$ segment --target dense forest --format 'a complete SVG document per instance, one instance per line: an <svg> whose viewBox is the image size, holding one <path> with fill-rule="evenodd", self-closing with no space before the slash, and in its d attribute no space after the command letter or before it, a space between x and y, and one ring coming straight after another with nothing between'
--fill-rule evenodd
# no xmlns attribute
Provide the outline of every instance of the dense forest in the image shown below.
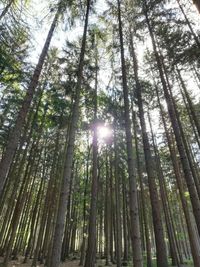
<svg viewBox="0 0 200 267"><path fill-rule="evenodd" d="M200 267L200 0L0 0L0 196L0 266L22 266L37 267L82 266L86 267L103 266L163 267L176 266Z"/></svg>

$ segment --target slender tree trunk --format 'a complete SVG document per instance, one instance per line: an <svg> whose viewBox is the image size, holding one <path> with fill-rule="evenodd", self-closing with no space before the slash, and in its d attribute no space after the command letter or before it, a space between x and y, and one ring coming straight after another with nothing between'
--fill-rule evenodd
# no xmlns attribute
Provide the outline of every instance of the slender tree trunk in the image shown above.
<svg viewBox="0 0 200 267"><path fill-rule="evenodd" d="M196 236L191 218L187 201L184 192L186 190L184 190L182 178L180 174L179 166L177 160L176 153L172 145L172 142L169 134L167 128L166 122L163 114L163 110L162 106L160 102L159 94L157 86L156 87L156 91L158 102L160 108L162 121L163 123L167 139L168 145L173 166L179 192L184 213L187 225L188 232L191 248L191 250L195 266L198 266L198 262L200 262L200 253L199 246L196 241Z"/></svg>
<svg viewBox="0 0 200 267"><path fill-rule="evenodd" d="M151 38L155 56L161 80L165 98L167 103L168 111L174 132L178 149L181 158L181 162L185 178L188 188L195 218L199 233L200 233L200 203L195 186L191 172L190 167L187 156L186 154L180 129L177 119L176 114L171 96L169 92L162 67L162 63L158 53L155 38L154 33L149 20L148 13L148 8L146 2L146 0L144 0L144 12L149 31Z"/></svg>
<svg viewBox="0 0 200 267"><path fill-rule="evenodd" d="M190 110L191 114L195 124L196 128L198 132L200 138L200 122L198 117L194 108L194 104L193 104L188 92L186 88L186 86L181 75L181 73L178 69L177 71L178 73L178 77L182 86L183 90L187 100Z"/></svg>
<svg viewBox="0 0 200 267"><path fill-rule="evenodd" d="M54 31L59 19L59 17L61 13L62 5L61 6L62 0L59 4L58 8L52 23L45 42L42 52L40 56L29 85L27 89L27 92L25 97L21 108L19 112L16 120L14 129L10 132L10 134L8 138L8 142L7 146L0 163L0 194L1 196L2 192L7 176L9 170L16 150L17 148L23 126L33 98L40 76L43 66L45 59L47 55L51 40L53 36Z"/></svg>
<svg viewBox="0 0 200 267"><path fill-rule="evenodd" d="M110 225L110 255L111 261L114 265L115 262L113 252L113 247L114 231L114 217L113 213L114 209L114 203L113 194L114 196L113 189L113 171L112 156L110 156L110 177L109 184L110 192L111 206L110 204L111 209L110 220L111 220Z"/></svg>
<svg viewBox="0 0 200 267"><path fill-rule="evenodd" d="M176 245L175 238L175 232L172 223L170 219L170 208L168 204L167 197L167 196L164 185L165 183L163 171L161 166L161 162L159 153L157 148L155 139L154 135L151 121L149 112L148 114L148 118L151 132L153 144L154 151L156 162L156 166L158 174L160 188L161 196L165 218L168 235L170 248L172 260L172 264L177 266L180 267L180 261L178 255L178 249Z"/></svg>
<svg viewBox="0 0 200 267"><path fill-rule="evenodd" d="M134 127L134 135L136 152L137 160L138 176L140 185L141 195L141 203L142 207L144 224L144 228L146 244L147 262L147 267L152 267L152 263L151 246L150 235L149 230L147 212L147 206L145 200L144 186L143 185L142 176L141 161L139 153L139 148L137 135L136 124L136 118L134 113L133 112L133 116L134 123L133 121Z"/></svg>
<svg viewBox="0 0 200 267"><path fill-rule="evenodd" d="M109 182L110 177L109 170L108 153L107 149L106 151L106 189L105 206L105 241L106 239L105 245L105 249L106 265L109 266L110 264L110 237L111 231L110 233L111 225L111 202L109 184L110 180Z"/></svg>
<svg viewBox="0 0 200 267"><path fill-rule="evenodd" d="M119 34L120 41L121 57L122 78L123 92L124 101L125 117L125 121L126 139L128 159L128 168L130 187L130 216L132 231L131 230L132 238L133 260L134 267L142 267L143 263L140 232L139 217L138 207L137 190L136 181L135 164L133 156L133 149L132 138L131 127L129 103L129 92L127 84L126 63L125 65L124 47L123 34L121 16L121 9L120 0L118 0L118 12Z"/></svg>
<svg viewBox="0 0 200 267"><path fill-rule="evenodd" d="M200 14L200 0L193 0L193 2L196 6Z"/></svg>
<svg viewBox="0 0 200 267"><path fill-rule="evenodd" d="M181 93L183 100L184 103L189 117L191 126L192 126L192 129L194 133L195 138L199 148L200 150L200 141L198 133L194 123L190 109L188 105L188 103L185 96L183 91L182 90L181 88Z"/></svg>
<svg viewBox="0 0 200 267"><path fill-rule="evenodd" d="M74 104L72 108L72 116L69 130L68 143L66 154L65 158L66 158L64 169L63 178L59 202L57 218L53 242L51 257L48 267L58 267L60 264L61 251L62 247L62 242L64 231L65 220L66 216L66 212L68 197L70 180L71 176L72 166L74 151L75 136L76 132L77 124L79 117L79 107L81 87L82 81L82 77L84 62L85 49L88 24L90 5L90 0L87 0L87 9L86 13L84 31L83 35L81 51L79 64L78 69L78 77L75 95Z"/></svg>
<svg viewBox="0 0 200 267"><path fill-rule="evenodd" d="M117 137L116 130L114 130L114 140L115 160L115 204L116 224L116 253L117 267L121 267L121 251L122 247L121 240L122 236L121 235L121 216L120 197L120 190L119 171L119 162L117 146Z"/></svg>
<svg viewBox="0 0 200 267"><path fill-rule="evenodd" d="M135 78L136 84L136 88L137 96L139 111L139 115L142 133L143 144L144 150L145 160L147 173L149 186L150 196L152 208L152 213L154 228L156 245L157 257L157 265L160 266L167 267L168 265L167 254L164 237L164 232L162 223L161 210L155 179L156 174L155 174L153 166L154 166L148 137L147 133L145 120L144 116L144 112L143 103L141 92L141 86L139 81L137 60L134 49L133 44L132 35L130 40L132 59L133 57L134 71Z"/></svg>
<svg viewBox="0 0 200 267"><path fill-rule="evenodd" d="M7 266L10 255L12 249L13 243L17 229L19 222L21 214L24 204L26 195L26 191L29 185L29 183L31 184L31 177L33 166L34 159L36 156L38 146L41 139L43 128L46 116L47 109L45 109L42 120L42 122L39 129L38 136L37 140L32 148L33 148L33 157L30 153L29 161L28 164L30 164L30 170L28 167L27 170L29 170L29 176L28 174L26 178L26 174L25 173L24 180L24 181L21 188L21 192L19 195L16 205L12 220L12 223L11 234L6 253L4 260L5 266L6 264ZM37 169L40 161L41 153L43 152L40 152L39 161L38 159L37 166L36 170ZM28 177L29 177L30 177L29 180Z"/></svg>
<svg viewBox="0 0 200 267"><path fill-rule="evenodd" d="M8 265L8 263L12 250L14 241L17 229L19 225L21 214L22 216L22 211L24 207L25 203L26 193L27 193L29 184L32 184L33 179L36 179L32 177L31 176L33 168L33 165L31 165L29 169L28 167L27 170L28 170L24 177L23 186L22 184L21 190L19 196L17 200L16 206L14 211L10 228L10 235L8 241L7 240L6 253L4 259L4 263L5 267L9 266ZM35 149L34 154L32 159L34 163L36 155L35 156L36 151ZM38 168L38 164L37 162L37 167L35 168Z"/></svg>
<svg viewBox="0 0 200 267"><path fill-rule="evenodd" d="M87 202L86 203L87 192L89 177L89 164L90 152L90 148L88 144L88 153L86 167L86 176L84 192L84 196L83 211L83 237L82 241L81 250L80 262L79 264L80 266L83 265L85 257L86 238L87 230L87 222L86 215L87 210L86 206Z"/></svg>
<svg viewBox="0 0 200 267"><path fill-rule="evenodd" d="M4 9L0 15L0 22L5 15L6 15L9 10L11 6L14 2L14 0L10 0L7 4Z"/></svg>
<svg viewBox="0 0 200 267"><path fill-rule="evenodd" d="M97 122L97 99L98 77L98 58L97 49L94 50L96 50L95 61L95 66L96 70L95 73L95 77L94 108L94 113L93 134L93 141L92 146L93 152L92 173L92 185L91 190L90 211L89 217L88 236L88 245L86 253L86 257L84 266L87 267L95 267L96 253L97 246L96 241L96 228L97 206L98 184L98 149Z"/></svg>
<svg viewBox="0 0 200 267"><path fill-rule="evenodd" d="M127 204L127 198L126 183L124 178L122 179L123 195L123 237L124 243L123 260L123 266L129 265L128 264L128 241L127 224L127 207L126 202ZM122 173L122 177L124 177L124 173ZM152 267L150 266L149 266L147 267Z"/></svg>
<svg viewBox="0 0 200 267"><path fill-rule="evenodd" d="M200 48L200 43L198 38L194 31L190 22L185 12L183 7L180 2L180 0L177 0L177 2L182 13L188 26L195 41L198 47ZM198 1L199 3L199 0Z"/></svg>

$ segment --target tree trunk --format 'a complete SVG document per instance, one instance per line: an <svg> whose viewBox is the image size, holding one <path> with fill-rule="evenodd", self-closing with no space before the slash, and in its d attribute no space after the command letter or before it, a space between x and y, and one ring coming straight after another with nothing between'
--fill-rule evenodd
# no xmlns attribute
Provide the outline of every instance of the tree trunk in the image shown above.
<svg viewBox="0 0 200 267"><path fill-rule="evenodd" d="M0 22L5 15L6 15L9 10L11 6L14 2L14 0L10 0L6 6L5 7L0 16Z"/></svg>
<svg viewBox="0 0 200 267"><path fill-rule="evenodd" d="M120 197L120 190L119 171L119 163L117 145L117 136L115 128L114 131L114 145L115 157L114 161L115 169L115 205L116 223L116 255L117 267L121 267L121 251L122 247L121 240L121 216Z"/></svg>
<svg viewBox="0 0 200 267"><path fill-rule="evenodd" d="M177 0L177 2L182 13L188 26L195 41L199 49L200 47L200 43L198 38L194 31L190 22L185 12L183 7L180 2L180 0ZM199 0L198 1L199 3Z"/></svg>
<svg viewBox="0 0 200 267"><path fill-rule="evenodd" d="M97 120L97 100L98 78L98 58L97 49L94 50L96 50L95 61L95 77L94 108L94 113L93 134L93 139L92 148L93 152L92 173L92 184L91 191L90 212L89 216L88 237L88 245L87 249L85 262L84 266L87 267L93 267L95 266L96 254L96 228L97 206L98 184L98 149ZM97 42L96 45L97 47Z"/></svg>
<svg viewBox="0 0 200 267"><path fill-rule="evenodd" d="M160 266L167 267L168 265L167 254L164 237L164 232L162 223L161 210L155 177L156 175L153 167L154 165L151 152L149 141L147 133L145 120L144 117L144 113L143 102L141 92L141 86L139 81L137 60L134 49L133 44L132 35L130 39L131 50L131 54L133 59L134 69L134 73L136 84L136 90L138 103L140 123L141 125L143 143L145 160L149 186L150 196L152 208L152 213L154 228L156 245L157 259L157 265Z"/></svg>
<svg viewBox="0 0 200 267"><path fill-rule="evenodd" d="M167 194L165 190L165 183L163 171L161 166L161 162L159 152L157 148L157 147L153 131L152 123L151 122L150 115L148 112L148 117L151 133L153 144L154 151L156 162L156 167L158 174L160 189L161 196L163 207L165 217L166 225L169 241L170 249L172 260L172 265L176 265L179 267L180 267L180 261L178 253L178 249L176 245L175 238L175 232L171 221L170 214L170 207L168 201Z"/></svg>
<svg viewBox="0 0 200 267"><path fill-rule="evenodd" d="M180 174L179 166L177 160L176 154L172 145L172 142L169 134L167 128L166 122L163 113L163 109L160 102L159 94L157 86L156 87L156 91L159 107L161 112L161 116L164 127L169 149L172 162L176 179L179 192L184 213L187 225L189 238L190 242L193 259L193 260L196 265L194 266L197 266L200 261L200 253L199 246L196 241L196 234L192 225L192 222L186 197L185 198L183 183L182 178Z"/></svg>
<svg viewBox="0 0 200 267"><path fill-rule="evenodd" d="M122 78L123 92L124 101L125 117L125 122L126 140L128 159L128 168L130 188L130 216L132 231L131 230L132 239L133 259L133 263L135 267L142 267L143 263L140 232L139 217L138 207L137 190L136 181L135 164L133 156L133 149L132 138L131 127L129 103L129 92L127 84L127 79L125 59L124 51L123 34L121 16L121 11L120 0L118 0L118 12L119 34L120 41L121 57Z"/></svg>
<svg viewBox="0 0 200 267"><path fill-rule="evenodd" d="M17 148L23 126L28 112L36 89L43 66L45 59L47 55L51 40L60 15L61 13L61 7L62 9L61 1L59 4L57 12L54 18L47 36L42 52L40 56L37 64L35 68L34 73L31 79L31 81L27 89L27 92L25 97L21 108L19 112L16 120L14 129L13 129L8 138L8 142L7 146L0 163L0 194L1 196L2 192L7 176L9 170L16 150Z"/></svg>
<svg viewBox="0 0 200 267"><path fill-rule="evenodd" d="M143 214L144 228L145 237L146 243L147 263L147 267L152 267L152 263L151 246L150 235L149 230L147 212L147 206L145 200L144 188L142 178L143 178L142 173L141 165L141 161L139 153L139 147L137 135L136 122L135 114L133 112L133 116L134 123L133 121L134 127L134 133L135 145L137 160L138 175L141 193L141 202Z"/></svg>
<svg viewBox="0 0 200 267"><path fill-rule="evenodd" d="M195 218L199 233L200 233L200 203L195 186L191 172L187 156L185 150L180 130L173 104L165 79L164 73L162 67L162 63L158 53L155 38L152 27L151 26L148 15L148 8L145 0L144 3L144 12L149 31L151 38L153 47L158 69L160 76L164 93L165 98L167 103L168 111L172 125L176 140L177 145L181 160L181 162L185 178L188 188Z"/></svg>
<svg viewBox="0 0 200 267"><path fill-rule="evenodd" d="M87 205L86 199L87 195L87 191L89 178L89 164L90 152L90 148L88 144L88 151L86 167L86 176L84 192L83 212L83 236L81 248L81 252L80 261L79 265L82 266L84 262L85 258L85 251L86 243L87 225L86 215L87 210L86 203ZM88 142L89 144L89 141Z"/></svg>
<svg viewBox="0 0 200 267"><path fill-rule="evenodd" d="M188 103L192 117L192 118L194 122L199 135L200 138L200 124L199 119L194 108L194 104L193 104L188 92L185 84L181 75L181 73L177 68L178 77L180 81L182 87Z"/></svg>
<svg viewBox="0 0 200 267"><path fill-rule="evenodd" d="M78 69L78 77L75 95L74 104L72 108L72 116L69 130L68 143L66 154L65 158L66 158L63 175L63 179L62 183L60 196L56 224L54 236L53 240L53 244L51 256L48 267L57 267L60 265L60 261L62 246L62 242L64 231L65 222L67 206L70 180L71 176L72 166L74 151L75 136L76 132L77 124L79 117L79 108L80 96L82 80L82 75L84 63L84 59L86 42L87 31L90 6L90 0L87 0L87 10L85 20L84 30L81 49L80 59Z"/></svg>
<svg viewBox="0 0 200 267"><path fill-rule="evenodd" d="M109 167L108 156L108 152L106 149L106 189L105 206L105 242L105 252L106 262L106 266L109 266L110 264L110 246L111 222L111 205L110 188L109 189L110 181Z"/></svg>
<svg viewBox="0 0 200 267"><path fill-rule="evenodd" d="M128 264L128 241L127 224L127 195L126 184L125 179L122 179L123 193L123 237L124 243L123 260L123 266L129 265ZM124 173L122 173L122 177L124 177ZM147 266L150 267L152 266Z"/></svg>
<svg viewBox="0 0 200 267"><path fill-rule="evenodd" d="M193 1L197 8L200 14L200 0L193 0Z"/></svg>

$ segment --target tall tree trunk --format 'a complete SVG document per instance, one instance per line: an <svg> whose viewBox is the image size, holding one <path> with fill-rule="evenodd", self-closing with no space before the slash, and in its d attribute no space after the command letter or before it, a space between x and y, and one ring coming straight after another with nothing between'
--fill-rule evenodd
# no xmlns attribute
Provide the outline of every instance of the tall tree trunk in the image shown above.
<svg viewBox="0 0 200 267"><path fill-rule="evenodd" d="M147 206L145 200L144 186L143 183L142 178L143 178L141 165L141 161L139 153L139 147L137 135L136 122L136 118L135 113L134 112L132 118L133 116L134 123L133 121L134 127L134 133L135 145L137 160L138 175L141 193L141 202L143 214L144 228L145 237L146 243L147 263L147 267L152 267L152 263L151 246L150 235L149 230L147 212Z"/></svg>
<svg viewBox="0 0 200 267"><path fill-rule="evenodd" d="M195 41L198 47L200 48L200 43L198 38L194 31L194 29L193 29L191 24L185 12L183 7L180 2L180 0L177 0L177 2L182 13L188 26Z"/></svg>
<svg viewBox="0 0 200 267"><path fill-rule="evenodd" d="M182 89L180 89L180 90L182 97L184 103L189 117L190 123L192 127L192 129L194 133L195 138L199 148L200 150L200 141L198 133L194 123L194 120L193 120L191 112L187 101L184 93Z"/></svg>
<svg viewBox="0 0 200 267"><path fill-rule="evenodd" d="M151 25L149 20L148 11L146 0L144 0L144 7L143 9L151 38L155 57L162 84L163 89L165 98L166 99L168 111L172 125L175 136L178 149L180 156L185 179L187 184L193 209L194 216L195 218L199 233L200 233L200 203L195 186L191 172L190 167L187 156L185 150L178 121L177 120L176 113L174 108L172 99L168 89L164 74L160 57L157 48L154 33Z"/></svg>
<svg viewBox="0 0 200 267"><path fill-rule="evenodd" d="M91 191L90 212L89 217L88 238L88 245L86 253L86 257L84 266L87 267L94 267L95 265L96 253L96 226L97 206L98 184L98 149L97 120L97 99L98 77L98 58L97 49L94 50L96 50L95 54L95 79L94 100L94 113L93 134L93 139L92 148L93 152L92 171L92 184Z"/></svg>
<svg viewBox="0 0 200 267"><path fill-rule="evenodd" d="M117 146L117 138L116 129L114 129L114 147L115 157L114 161L115 169L115 205L116 223L116 255L117 267L121 267L121 251L122 247L121 240L121 216L120 197L120 191L119 166L119 160Z"/></svg>
<svg viewBox="0 0 200 267"><path fill-rule="evenodd" d="M155 179L156 174L153 167L154 166L151 152L150 145L147 133L145 120L144 116L144 112L142 96L141 91L141 86L139 81L137 60L134 49L132 37L131 35L130 41L132 58L133 58L134 69L134 73L136 84L136 90L138 103L140 123L141 125L143 143L145 160L149 186L150 196L152 208L152 213L156 244L157 260L157 265L160 266L167 267L168 265L167 254L164 237L164 232L162 223L161 210L159 198L157 190L157 187Z"/></svg>
<svg viewBox="0 0 200 267"><path fill-rule="evenodd" d="M114 196L113 187L113 168L112 159L112 155L110 155L110 161L109 159L110 167L109 187L110 189L110 197L111 201L110 206L111 210L110 219L111 220L110 225L110 255L111 261L113 264L115 263L113 250L113 246L114 232L114 212L113 214L114 208L114 198L113 194Z"/></svg>
<svg viewBox="0 0 200 267"><path fill-rule="evenodd" d="M110 181L109 165L108 156L108 152L106 148L106 189L105 206L105 242L105 249L106 265L109 266L110 264L110 246L111 222L111 205L110 188L109 189Z"/></svg>
<svg viewBox="0 0 200 267"><path fill-rule="evenodd" d="M88 144L88 151L86 167L86 176L84 192L83 212L83 233L81 249L80 263L79 264L80 266L83 265L85 258L85 251L86 243L87 225L87 220L86 216L87 212L87 205L86 207L87 202L86 199L87 195L87 191L89 179L89 164L90 152L90 148ZM88 138L89 140L89 137ZM89 144L89 141L88 142Z"/></svg>
<svg viewBox="0 0 200 267"><path fill-rule="evenodd" d="M157 86L156 87L156 91L159 107L161 112L161 116L164 127L168 145L172 162L176 179L179 192L184 213L187 225L192 255L195 266L198 266L198 262L200 262L200 254L199 246L196 241L196 236L190 214L188 205L187 200L184 193L184 188L182 178L180 174L179 165L177 161L176 153L173 146L172 145L172 141L168 131L166 123L162 106L160 102L159 94Z"/></svg>
<svg viewBox="0 0 200 267"><path fill-rule="evenodd" d="M164 212L165 216L166 226L168 234L170 249L172 260L172 265L176 265L179 267L180 267L180 261L178 251L175 240L175 232L171 221L170 214L170 206L169 206L167 194L165 188L165 183L163 171L161 166L161 162L159 152L157 148L157 147L153 131L152 123L151 121L149 111L148 113L148 117L151 133L153 144L154 151L156 162L156 167L158 174L160 188L161 196L163 207Z"/></svg>
<svg viewBox="0 0 200 267"><path fill-rule="evenodd" d="M79 108L80 96L82 80L82 75L83 71L84 61L86 42L89 14L90 6L90 0L87 0L87 8L83 36L81 50L80 59L78 69L78 77L75 95L74 104L72 108L72 116L69 130L68 141L68 145L66 150L66 154L65 158L66 158L63 175L63 179L62 183L60 196L58 210L54 236L53 240L53 244L51 256L48 267L58 267L60 264L61 251L62 247L62 242L64 231L65 220L66 216L69 187L71 175L73 158L74 152L74 147L76 130L79 117Z"/></svg>
<svg viewBox="0 0 200 267"><path fill-rule="evenodd" d="M125 117L125 122L126 140L128 159L128 168L130 188L130 216L132 231L131 231L133 255L133 261L134 267L142 267L143 263L141 243L140 230L139 220L138 203L137 195L136 176L135 172L136 168L133 156L133 146L132 142L131 123L130 117L129 92L127 84L127 77L125 60L123 35L121 15L121 9L120 0L118 0L118 12L119 34L120 41L121 57L122 78L123 92L124 101Z"/></svg>
<svg viewBox="0 0 200 267"><path fill-rule="evenodd" d="M182 78L180 70L177 69L178 77L180 81L182 87L188 103L192 117L193 119L198 132L200 138L200 122L198 117L194 108L194 105L190 97L185 84L183 78Z"/></svg>
<svg viewBox="0 0 200 267"><path fill-rule="evenodd" d="M21 108L19 112L16 120L14 129L10 132L6 149L2 157L0 164L0 194L1 196L2 192L7 176L9 170L16 150L17 148L23 126L33 98L39 79L43 66L45 59L47 55L51 40L53 36L54 31L60 16L62 8L62 0L59 2L57 10L49 31L43 48L37 64L34 71L31 81L27 89L27 92L25 97Z"/></svg>
<svg viewBox="0 0 200 267"><path fill-rule="evenodd" d="M123 260L123 266L129 265L128 264L128 242L127 219L127 196L126 183L125 179L122 179L123 193L123 239L124 243ZM124 173L122 173L122 177L124 177ZM152 266L147 266L150 267Z"/></svg>

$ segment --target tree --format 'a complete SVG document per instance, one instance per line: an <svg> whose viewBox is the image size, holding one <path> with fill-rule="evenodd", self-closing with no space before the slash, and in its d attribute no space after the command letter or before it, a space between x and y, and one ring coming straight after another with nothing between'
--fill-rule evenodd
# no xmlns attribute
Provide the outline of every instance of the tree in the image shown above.
<svg viewBox="0 0 200 267"><path fill-rule="evenodd" d="M135 166L133 156L133 146L132 141L131 124L129 110L129 92L127 84L127 80L126 67L124 53L123 32L122 32L121 9L121 5L119 0L118 1L118 12L119 34L120 41L121 61L122 80L123 92L124 101L125 119L126 140L127 144L128 164L129 179L130 187L130 217L132 228L131 232L132 236L133 259L133 263L135 267L141 267L143 263L142 256L141 246L140 231L139 223L138 206L136 182Z"/></svg>
<svg viewBox="0 0 200 267"><path fill-rule="evenodd" d="M96 222L97 208L98 186L98 135L97 137L98 125L97 113L98 109L97 97L98 85L98 47L97 49L98 43L98 38L97 34L94 28L94 32L92 32L93 44L94 48L95 68L95 77L94 100L94 118L92 128L93 132L92 151L92 181L91 192L90 213L89 219L88 234L88 244L86 253L86 257L84 266L87 267L93 267L95 266L96 254Z"/></svg>
<svg viewBox="0 0 200 267"><path fill-rule="evenodd" d="M200 4L199 0L193 0L193 1L197 8L200 13Z"/></svg>
<svg viewBox="0 0 200 267"><path fill-rule="evenodd" d="M15 153L24 123L31 104L34 95L36 90L45 59L47 55L51 40L60 15L63 8L63 5L62 0L58 5L56 13L48 33L44 46L35 69L29 85L27 91L27 92L15 123L15 126L11 133L10 133L6 148L0 163L0 192L2 195L2 192L7 176L13 158Z"/></svg>
<svg viewBox="0 0 200 267"><path fill-rule="evenodd" d="M132 34L130 37L131 55L133 59L134 69L134 75L136 83L136 87L137 101L139 110L139 114L140 122L142 133L143 143L145 159L147 172L149 185L150 196L152 208L152 214L154 225L155 238L156 242L157 254L157 266L168 266L167 254L166 249L164 237L164 232L162 222L161 213L161 209L155 179L156 175L153 168L153 163L150 145L147 133L145 120L144 115L144 110L142 96L141 92L142 90L138 75L138 66L134 48L133 43L133 39Z"/></svg>
<svg viewBox="0 0 200 267"><path fill-rule="evenodd" d="M66 159L64 167L61 190L60 194L57 217L54 235L53 241L53 245L51 255L51 259L49 263L48 267L57 267L60 265L60 261L62 244L66 214L66 210L68 198L69 187L71 175L72 165L74 150L75 135L79 116L79 106L81 89L82 81L82 76L84 64L84 59L86 43L87 32L89 15L90 5L90 0L87 0L87 8L86 12L84 29L80 56L77 74L77 82L74 101L71 114L72 114L68 136L68 143L66 151Z"/></svg>

